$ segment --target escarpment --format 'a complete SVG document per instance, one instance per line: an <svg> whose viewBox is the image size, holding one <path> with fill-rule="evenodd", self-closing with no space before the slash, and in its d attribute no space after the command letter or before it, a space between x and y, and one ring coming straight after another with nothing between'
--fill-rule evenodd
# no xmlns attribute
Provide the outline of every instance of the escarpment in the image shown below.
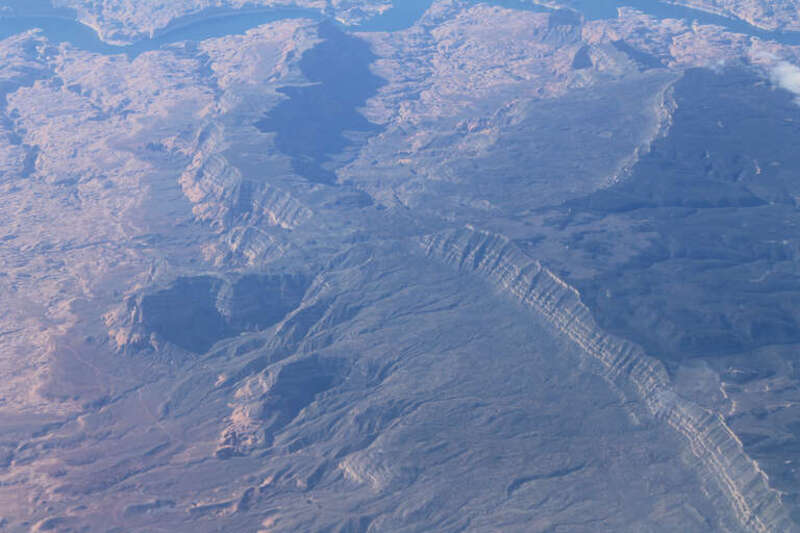
<svg viewBox="0 0 800 533"><path fill-rule="evenodd" d="M299 305L310 283L306 276L299 274L246 274L231 280L208 275L180 277L162 289L129 297L121 309L107 316L108 325L120 349L140 349L160 340L194 353L206 353L217 341L249 331L261 331L279 322Z"/></svg>
<svg viewBox="0 0 800 533"><path fill-rule="evenodd" d="M215 125L206 128L200 133L195 143L193 160L184 171L179 180L185 195L193 203L193 213L197 218L221 229L229 229L243 224L292 229L312 216L311 210L290 194L269 185L264 181L245 179L239 169L223 155L227 145L223 130Z"/></svg>
<svg viewBox="0 0 800 533"><path fill-rule="evenodd" d="M673 387L664 366L637 345L605 333L597 324L577 291L538 262L527 257L515 244L505 237L468 228L423 237L420 242L427 255L467 272L480 274L539 314L554 327L578 345L605 379L624 390L633 390L652 417L667 423L687 440L688 461L695 466L702 481L718 501L731 509L738 526L750 531L796 531L796 527L791 520L778 492L769 487L768 480L758 464L747 456L740 441L727 425L720 414L705 409L680 396Z"/></svg>

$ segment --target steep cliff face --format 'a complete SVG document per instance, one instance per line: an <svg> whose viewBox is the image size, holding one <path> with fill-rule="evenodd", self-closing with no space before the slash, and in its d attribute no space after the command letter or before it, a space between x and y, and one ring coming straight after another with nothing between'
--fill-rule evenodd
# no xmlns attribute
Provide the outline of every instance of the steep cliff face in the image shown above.
<svg viewBox="0 0 800 533"><path fill-rule="evenodd" d="M193 213L199 219L221 229L247 222L254 225L262 224L288 229L294 228L311 216L311 210L290 195L266 184L244 179L237 167L229 162L224 153L229 144L221 127L217 125L209 125L200 132L197 138L193 161L182 174L180 182L185 195L194 204Z"/></svg>
<svg viewBox="0 0 800 533"><path fill-rule="evenodd" d="M263 330L279 322L301 302L310 282L303 275L277 274L248 274L231 281L212 276L180 277L163 289L129 298L124 309L107 316L109 329L113 331L119 349L145 347L148 343L154 347L165 341L190 352L204 353L219 340L247 331Z"/></svg>
<svg viewBox="0 0 800 533"><path fill-rule="evenodd" d="M755 440L797 455L787 436L799 426L792 381L753 359L763 380L732 366L737 389L720 379L719 366L662 367L662 351L604 322L581 279L591 279L618 306L624 295L578 258L589 255L619 273L654 233L626 234L618 216L569 225L550 210L612 183L644 182L627 176L677 126L675 82L684 66L755 57L769 48L758 40L680 21L659 21L623 8L614 20L582 21L570 12L538 13L443 0L408 31L359 33L372 50L352 79L329 79L339 90L385 78L374 97L343 93L346 115L365 128L319 139L344 121L319 119L337 106L303 104L332 92L300 58L316 57L324 75L343 72L325 59L351 60L354 36L327 38L309 20L280 21L238 35L173 45L128 59L53 44L33 33L0 42L0 137L0 435L1 530L333 531L787 531L793 464L770 450L779 470L750 448ZM315 184L296 162L309 153L337 178ZM334 12L390 4L387 0L330 0ZM752 172L787 176L765 154ZM510 237L468 230L436 234L467 222ZM303 133L330 146L310 152ZM763 254L789 252L773 237ZM783 408L771 427L763 412ZM795 246L783 260L790 266L800 257ZM266 117L274 119L263 133L254 125ZM422 236L429 257L408 237ZM707 239L731 252L730 241ZM309 110L302 128L292 119Z"/></svg>
<svg viewBox="0 0 800 533"><path fill-rule="evenodd" d="M184 170L179 180L183 192L192 204L192 212L196 219L210 226L220 235L220 239L205 248L204 253L207 260L215 265L234 264L249 266L266 263L284 253L288 245L280 236L281 230L291 230L305 222L313 215L312 210L290 193L268 184L266 180L245 179L238 167L230 162L225 152L231 145L223 128L218 125L208 125L198 133L194 143L194 156L191 162Z"/></svg>
<svg viewBox="0 0 800 533"><path fill-rule="evenodd" d="M695 466L705 486L718 500L731 508L739 526L751 531L791 531L797 528L791 521L778 493L770 488L766 476L755 462L746 455L740 441L727 425L720 414L697 406L677 393L663 365L634 344L606 333L597 325L587 307L582 303L580 294L537 261L531 259L505 237L469 228L423 237L420 242L427 254L465 271L482 275L541 316L560 332L579 345L589 360L600 364L592 365L606 380L623 390L633 390L650 415L665 422L686 438L689 452L687 460Z"/></svg>

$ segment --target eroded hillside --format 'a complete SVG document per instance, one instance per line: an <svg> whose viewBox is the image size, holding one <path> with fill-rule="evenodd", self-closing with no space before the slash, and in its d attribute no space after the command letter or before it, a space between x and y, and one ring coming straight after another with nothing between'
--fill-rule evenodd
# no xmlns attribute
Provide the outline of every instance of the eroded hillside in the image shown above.
<svg viewBox="0 0 800 533"><path fill-rule="evenodd" d="M444 0L400 31L357 33L309 18L281 20L221 38L178 42L134 56L90 52L31 31L0 41L0 188L0 295L0 506L7 531L83 530L444 531L792 531L797 486L791 466L798 378L794 370L796 254L794 151L798 108L785 75L796 62L796 48L623 8L615 19L588 20L569 11L527 10Z"/></svg>

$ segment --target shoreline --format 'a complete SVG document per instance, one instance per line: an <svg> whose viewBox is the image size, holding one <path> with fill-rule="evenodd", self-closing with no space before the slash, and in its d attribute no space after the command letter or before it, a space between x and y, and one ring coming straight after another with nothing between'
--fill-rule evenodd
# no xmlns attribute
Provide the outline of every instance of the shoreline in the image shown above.
<svg viewBox="0 0 800 533"><path fill-rule="evenodd" d="M66 42L89 51L105 54L124 53L132 57L144 52L157 49L166 44L187 40L202 40L246 32L261 25L281 20L308 18L309 20L318 21L328 18L343 29L358 33L397 31L412 26L434 1L430 0L415 0L421 4L412 9L413 17L391 23L392 12L398 8L394 6L356 24L334 16L325 10L299 7L295 4L282 6L234 8L210 8L176 18L164 27L140 32L141 38L115 38L106 34L98 24L84 21L56 12L45 15L0 15L0 35L3 35L3 23L24 22L3 38L35 28L41 28L47 37L55 42ZM800 45L800 31L777 29L765 29L750 22L714 11L687 6L676 0L668 0L662 3L642 5L641 0L628 0L627 6L657 19L680 19L699 22L704 25L718 25L730 32L790 45ZM548 0L513 1L503 0L486 0L487 4L511 9L530 10L543 10L558 9L559 2ZM603 10L617 5L592 4L587 0L574 0L567 8L576 11L589 20L606 15ZM246 18L244 26L231 29L211 28L204 35L183 37L173 35L215 21L234 21ZM67 22L77 24L81 30L90 30L94 39L84 36L83 41L75 36L64 35L53 37L54 30L47 28L47 22ZM59 28L54 31L69 33L69 28ZM44 28L36 22L44 22ZM475 0L469 4L482 3Z"/></svg>

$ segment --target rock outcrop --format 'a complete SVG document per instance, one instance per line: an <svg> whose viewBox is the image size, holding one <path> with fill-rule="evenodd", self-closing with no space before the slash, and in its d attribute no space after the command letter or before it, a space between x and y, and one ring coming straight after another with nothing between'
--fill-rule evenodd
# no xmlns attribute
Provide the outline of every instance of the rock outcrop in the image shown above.
<svg viewBox="0 0 800 533"><path fill-rule="evenodd" d="M164 289L130 298L127 302L127 313L121 315L128 324L108 324L113 329L118 327L119 348L136 347L165 341L191 352L204 353L216 342L244 331L255 331L262 330L279 322L301 302L308 285L306 278L299 275L248 274L231 281L209 276L180 277Z"/></svg>
<svg viewBox="0 0 800 533"><path fill-rule="evenodd" d="M574 285L598 272L570 259L593 252L610 266L620 265L653 234L630 240L614 219L604 225L585 215L564 240L556 207L620 179L674 123L673 85L687 67L741 61L764 65L797 57L793 48L680 20L659 20L625 8L609 20L583 20L571 13L506 9L471 0L439 0L408 30L347 34L370 45L361 72L385 79L377 93L347 109L380 127L343 132L346 146L322 152L333 178L320 184L302 177L277 132L302 133L290 119L260 131L255 124L289 101L287 88L311 88L318 79L303 70L302 59L323 41L315 20L291 18L211 40L171 42L167 32L139 55L108 54L35 31L0 41L0 297L0 501L4 502L3 531L74 529L172 530L295 531L493 530L688 531L791 530L786 517L794 497L792 465L782 457L774 470L751 446L754 440L794 452L788 436L797 426L795 354L772 376L765 354L741 354L750 364L679 366L673 376L652 356L664 354L601 322L583 284L579 293L529 256L540 259ZM106 39L139 39L199 6L242 6L238 1L58 1L80 6ZM346 21L368 17L389 4L387 0L297 1ZM469 222L515 240L470 230L436 233ZM409 239L427 233L423 246L440 261L424 257ZM485 276L530 309L517 304L477 278ZM599 237L620 244L607 262ZM763 178L773 157L763 156L756 167Z"/></svg>
<svg viewBox="0 0 800 533"><path fill-rule="evenodd" d="M588 308L583 304L579 293L537 261L530 259L510 241L501 236L468 228L425 237L420 241L427 254L465 271L481 275L540 315L560 332L579 345L589 359L595 362L597 370L606 380L622 389L632 389L653 417L664 421L686 438L689 451L707 488L718 490L720 498L731 507L739 524L751 531L791 531L794 527L781 501L780 495L769 487L768 480L757 464L745 454L741 442L729 428L720 414L701 408L677 394L663 365L648 355L637 345L607 334L597 326Z"/></svg>

